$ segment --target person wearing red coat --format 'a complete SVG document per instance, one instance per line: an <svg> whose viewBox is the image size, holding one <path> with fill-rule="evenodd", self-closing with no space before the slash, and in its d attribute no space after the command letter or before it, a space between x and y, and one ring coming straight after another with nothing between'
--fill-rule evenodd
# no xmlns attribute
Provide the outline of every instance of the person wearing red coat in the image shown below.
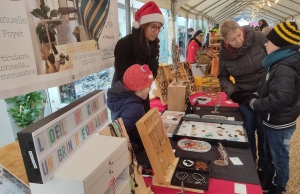
<svg viewBox="0 0 300 194"><path fill-rule="evenodd" d="M198 30L189 41L187 51L186 61L189 62L190 62L190 64L196 63L196 59L195 58L198 50L201 48L202 44L203 35L204 35L202 31L200 30Z"/></svg>

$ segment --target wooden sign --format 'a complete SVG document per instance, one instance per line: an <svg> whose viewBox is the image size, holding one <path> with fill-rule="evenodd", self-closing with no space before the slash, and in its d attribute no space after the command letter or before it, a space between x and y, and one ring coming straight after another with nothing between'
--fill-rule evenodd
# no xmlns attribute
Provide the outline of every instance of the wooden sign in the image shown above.
<svg viewBox="0 0 300 194"><path fill-rule="evenodd" d="M52 177L55 173L75 152L79 148L89 139L89 137L99 131L102 126L108 121L105 95L105 91L95 91L91 93L65 107L50 115L35 123L18 133L18 137L23 159L29 182L36 183L44 183Z"/></svg>

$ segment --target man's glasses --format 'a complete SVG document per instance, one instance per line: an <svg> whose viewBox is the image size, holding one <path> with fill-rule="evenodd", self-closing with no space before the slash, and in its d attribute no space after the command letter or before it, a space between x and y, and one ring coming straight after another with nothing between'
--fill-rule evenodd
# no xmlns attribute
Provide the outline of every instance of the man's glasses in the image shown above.
<svg viewBox="0 0 300 194"><path fill-rule="evenodd" d="M152 32L156 32L157 29L160 34L161 30L162 32L164 28L163 26L158 27L155 25L151 26L150 27Z"/></svg>

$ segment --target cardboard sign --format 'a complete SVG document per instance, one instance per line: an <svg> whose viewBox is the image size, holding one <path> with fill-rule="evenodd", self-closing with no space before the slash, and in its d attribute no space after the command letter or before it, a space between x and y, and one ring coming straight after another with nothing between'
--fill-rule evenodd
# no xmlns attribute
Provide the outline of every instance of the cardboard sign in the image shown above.
<svg viewBox="0 0 300 194"><path fill-rule="evenodd" d="M18 137L23 159L29 182L36 183L44 183L53 176L58 169L74 154L76 150L80 148L89 138L92 135L99 131L104 124L108 121L105 95L105 91L95 91L52 114L35 123L18 133Z"/></svg>

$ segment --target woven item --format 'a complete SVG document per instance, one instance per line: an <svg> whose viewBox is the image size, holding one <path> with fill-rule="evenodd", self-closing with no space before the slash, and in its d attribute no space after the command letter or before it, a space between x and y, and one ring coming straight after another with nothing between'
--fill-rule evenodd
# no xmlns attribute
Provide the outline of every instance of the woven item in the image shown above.
<svg viewBox="0 0 300 194"><path fill-rule="evenodd" d="M110 0L92 0L94 1L88 0L82 0L81 2L80 13L81 19L84 27L89 38L90 39L98 40L98 38L100 35L106 22L109 10L110 4ZM76 0L76 4L78 8L79 2L79 0ZM82 38L81 41L85 41Z"/></svg>

